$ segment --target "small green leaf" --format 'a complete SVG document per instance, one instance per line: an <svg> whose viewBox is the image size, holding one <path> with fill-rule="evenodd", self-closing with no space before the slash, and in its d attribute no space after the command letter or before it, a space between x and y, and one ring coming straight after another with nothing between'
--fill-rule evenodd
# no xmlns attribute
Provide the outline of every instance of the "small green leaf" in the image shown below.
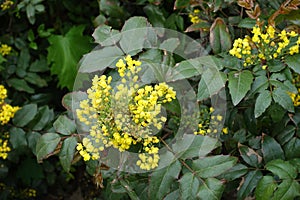
<svg viewBox="0 0 300 200"><path fill-rule="evenodd" d="M152 25L155 27L164 27L165 20L166 20L162 11L159 7L151 4L147 4L143 9L147 16L147 17Z"/></svg>
<svg viewBox="0 0 300 200"><path fill-rule="evenodd" d="M28 124L31 120L33 120L35 116L37 113L37 105L35 104L29 104L24 106L15 114L15 115L13 119L13 123L17 126L19 127L23 127Z"/></svg>
<svg viewBox="0 0 300 200"><path fill-rule="evenodd" d="M293 137L295 133L296 127L291 125L289 125L285 127L283 131L279 131L281 132L276 136L276 140L281 144L279 145L283 145L290 141ZM287 156L287 152L286 150L284 151L287 158L289 158L288 154ZM296 152L292 150L293 154ZM290 149L292 148L287 148L287 150ZM299 152L299 157L300 155L300 150Z"/></svg>
<svg viewBox="0 0 300 200"><path fill-rule="evenodd" d="M298 181L297 180L293 180L289 179L290 180L283 180L283 182L279 185L277 190L275 192L272 199L275 200L282 200L287 199L285 200L295 199L295 198L300 196L300 185Z"/></svg>
<svg viewBox="0 0 300 200"><path fill-rule="evenodd" d="M300 60L300 54L294 54L296 55L291 55L286 57L285 59L285 63L292 69L297 73L299 74L300 72L300 64L299 66Z"/></svg>
<svg viewBox="0 0 300 200"><path fill-rule="evenodd" d="M251 18L246 18L242 19L238 25L238 27L242 28L246 28L251 29L256 25L256 20Z"/></svg>
<svg viewBox="0 0 300 200"><path fill-rule="evenodd" d="M42 162L42 160L48 157L56 148L61 139L59 135L55 133L47 133L43 135L42 135L37 142L36 148L36 152L37 160L38 162Z"/></svg>
<svg viewBox="0 0 300 200"><path fill-rule="evenodd" d="M277 160L273 160L267 163L265 167L266 167L266 169L270 171L274 174L276 175L281 179L295 179L297 176L297 171L295 167L287 161L282 160L278 159Z"/></svg>
<svg viewBox="0 0 300 200"><path fill-rule="evenodd" d="M270 91L266 90L265 90L259 94L256 100L255 104L255 108L254 112L255 114L255 118L257 118L261 116L271 104L272 100Z"/></svg>
<svg viewBox="0 0 300 200"><path fill-rule="evenodd" d="M26 134L28 145L28 146L31 150L34 155L36 155L36 145L38 140L41 136L41 134L37 132L29 132Z"/></svg>
<svg viewBox="0 0 300 200"><path fill-rule="evenodd" d="M188 172L184 174L179 181L180 195L180 199L186 200L190 199L191 200L196 199L196 197L198 190L200 184L198 178L193 174L190 172Z"/></svg>
<svg viewBox="0 0 300 200"><path fill-rule="evenodd" d="M165 50L169 52L174 52L175 49L179 46L180 42L178 38L169 38L165 40L159 45L159 49Z"/></svg>
<svg viewBox="0 0 300 200"><path fill-rule="evenodd" d="M293 137L289 142L284 145L284 151L287 159L298 158L300 157L300 139L295 137Z"/></svg>
<svg viewBox="0 0 300 200"><path fill-rule="evenodd" d="M57 120L53 123L53 126L56 131L57 132L63 135L71 135L71 134L76 132L76 127L75 122L64 115L60 115Z"/></svg>
<svg viewBox="0 0 300 200"><path fill-rule="evenodd" d="M38 113L35 117L30 123L30 126L32 123L32 130L40 131L41 130L50 122L53 120L54 114L53 110L51 108L50 110L48 106L45 106L41 107Z"/></svg>
<svg viewBox="0 0 300 200"><path fill-rule="evenodd" d="M189 5L190 1L191 0L176 0L174 5L174 9L180 9L185 7Z"/></svg>
<svg viewBox="0 0 300 200"><path fill-rule="evenodd" d="M277 184L275 180L272 176L264 176L258 183L257 188L256 186L255 194L256 200L268 200L272 199L272 197L276 188L277 188Z"/></svg>
<svg viewBox="0 0 300 200"><path fill-rule="evenodd" d="M238 146L240 154L244 161L248 164L252 166L257 168L261 166L262 160L262 158L257 152L250 148L246 146L239 143L238 142Z"/></svg>
<svg viewBox="0 0 300 200"><path fill-rule="evenodd" d="M178 178L181 168L179 161L176 161L174 162L168 166L162 169L154 171L151 175L149 190L150 194L154 195L153 198L159 199L163 199L164 196L170 192L172 183Z"/></svg>
<svg viewBox="0 0 300 200"><path fill-rule="evenodd" d="M7 82L9 86L14 88L18 91L30 93L31 94L35 92L33 88L30 87L24 79L12 78L10 79L8 79Z"/></svg>
<svg viewBox="0 0 300 200"><path fill-rule="evenodd" d="M62 148L59 154L59 156L60 162L63 168L66 172L69 172L70 170L71 163L73 159L75 151L75 149L77 145L77 141L75 137L69 137L63 141Z"/></svg>
<svg viewBox="0 0 300 200"><path fill-rule="evenodd" d="M262 143L262 151L264 159L264 160L266 163L272 160L279 159L284 159L284 153L281 147L276 140L272 137L263 134Z"/></svg>
<svg viewBox="0 0 300 200"><path fill-rule="evenodd" d="M219 155L215 156L211 156L203 158L199 158L199 159L193 161L192 169L193 168L194 169L198 176L203 177L201 178L215 177L225 172L234 166L237 161L237 158L223 155Z"/></svg>
<svg viewBox="0 0 300 200"><path fill-rule="evenodd" d="M13 149L18 149L16 148L27 146L27 142L24 130L20 128L12 127L14 128L11 128L9 132L10 132L10 142L12 145Z"/></svg>
<svg viewBox="0 0 300 200"><path fill-rule="evenodd" d="M243 181L238 191L237 195L237 199L239 200L243 200L251 194L251 193L255 188L262 177L262 172L258 170L254 170L256 171L250 171L245 177L242 181Z"/></svg>
<svg viewBox="0 0 300 200"><path fill-rule="evenodd" d="M219 180L215 178L209 178L204 181L206 182L202 184L199 189L197 196L199 198L207 200L217 200L221 199L222 195L223 192L225 187L223 183Z"/></svg>
<svg viewBox="0 0 300 200"><path fill-rule="evenodd" d="M223 19L221 18L216 18L214 22L210 28L210 35L209 40L210 38L210 44L214 54L216 54L230 50L231 46L231 37L228 29Z"/></svg>
<svg viewBox="0 0 300 200"><path fill-rule="evenodd" d="M253 81L253 76L251 72L247 70L245 70L240 72L236 72L234 71L229 73L228 77L229 85L228 84L230 94L231 94L232 101L235 107L241 100L242 100L250 89L251 85Z"/></svg>
<svg viewBox="0 0 300 200"><path fill-rule="evenodd" d="M272 96L274 101L290 112L294 112L294 108L292 100L288 94L287 93L287 92L279 88L275 88L273 91Z"/></svg>
<svg viewBox="0 0 300 200"><path fill-rule="evenodd" d="M29 73L31 72L27 73L25 77L24 78L26 81L39 87L43 87L47 86L47 84L46 80L41 77L38 74L34 73Z"/></svg>

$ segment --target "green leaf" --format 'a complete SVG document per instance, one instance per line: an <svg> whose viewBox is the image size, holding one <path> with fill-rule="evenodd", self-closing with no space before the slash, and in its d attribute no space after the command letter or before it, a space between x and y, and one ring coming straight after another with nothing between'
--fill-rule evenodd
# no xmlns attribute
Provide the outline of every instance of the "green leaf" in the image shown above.
<svg viewBox="0 0 300 200"><path fill-rule="evenodd" d="M103 70L108 67L112 67L124 54L121 49L116 46L111 46L113 47L106 47L102 49L98 50L95 50L84 56L81 63L79 71L83 73L89 73Z"/></svg>
<svg viewBox="0 0 300 200"><path fill-rule="evenodd" d="M63 168L66 172L68 172L70 171L71 163L73 159L75 153L75 149L77 145L77 141L75 137L69 137L63 141L62 148L59 154L59 156L60 162Z"/></svg>
<svg viewBox="0 0 300 200"><path fill-rule="evenodd" d="M241 177L248 172L248 168L244 165L239 163L239 164L236 165L230 169L225 173L220 176L222 178L226 179L227 181L231 181Z"/></svg>
<svg viewBox="0 0 300 200"><path fill-rule="evenodd" d="M260 167L262 162L262 158L257 152L250 148L246 146L239 143L238 142L238 146L240 154L244 161L248 164L254 167L258 168Z"/></svg>
<svg viewBox="0 0 300 200"><path fill-rule="evenodd" d="M116 44L120 39L120 35L118 30L113 29L109 26L105 25L100 25L102 26L97 27L92 35L95 40L95 42L99 43L102 46L108 46Z"/></svg>
<svg viewBox="0 0 300 200"><path fill-rule="evenodd" d="M176 161L174 162L168 166L162 169L154 171L151 175L149 189L150 194L154 195L153 198L159 199L163 199L164 196L170 192L171 187L170 187L174 181L174 180L178 178L181 168L179 161Z"/></svg>
<svg viewBox="0 0 300 200"><path fill-rule="evenodd" d="M203 72L202 77L199 83L198 87L197 100L201 101L213 95L218 93L221 89L225 87L226 80L226 76L225 73L219 71L218 69L214 68L209 68Z"/></svg>
<svg viewBox="0 0 300 200"><path fill-rule="evenodd" d="M18 111L17 111L13 119L13 123L17 126L19 127L23 127L28 124L31 120L33 120L35 116L37 113L37 105L35 104L28 104L24 106Z"/></svg>
<svg viewBox="0 0 300 200"><path fill-rule="evenodd" d="M61 139L59 135L55 133L47 133L43 135L42 135L37 142L36 148L36 152L37 160L38 162L42 162L42 160L48 157L56 148Z"/></svg>
<svg viewBox="0 0 300 200"><path fill-rule="evenodd" d="M147 4L143 9L147 16L147 17L152 25L155 27L164 27L164 23L166 19L165 18L163 14L163 13L159 7L151 4Z"/></svg>
<svg viewBox="0 0 300 200"><path fill-rule="evenodd" d="M49 66L47 64L47 60L43 57L39 60L37 60L33 62L30 66L29 71L32 72L45 72L49 70Z"/></svg>
<svg viewBox="0 0 300 200"><path fill-rule="evenodd" d="M262 141L262 151L264 159L264 160L266 163L272 160L279 159L284 159L284 153L281 147L278 143L274 138L267 135L263 134Z"/></svg>
<svg viewBox="0 0 300 200"><path fill-rule="evenodd" d="M148 29L146 28L150 26L150 25L145 17L141 17L135 16L127 20L122 28L121 33L121 38L120 42L119 42L122 49L126 54L130 54L131 55L141 51L144 47L144 43L147 37Z"/></svg>
<svg viewBox="0 0 300 200"><path fill-rule="evenodd" d="M246 94L250 89L251 85L253 81L253 76L251 72L247 70L244 70L240 72L230 72L228 76L229 82L229 86L228 84L230 94L231 94L232 101L235 107L243 98L244 98Z"/></svg>
<svg viewBox="0 0 300 200"><path fill-rule="evenodd" d="M196 174L190 173L192 172L188 172L184 174L179 181L180 195L180 199L186 200L191 199L191 200L196 199L196 197L200 183L198 179L195 175Z"/></svg>
<svg viewBox="0 0 300 200"><path fill-rule="evenodd" d="M221 199L222 195L223 192L225 187L224 188L224 183L223 183L219 180L215 178L209 178L204 181L206 182L202 184L199 189L197 196L199 198L207 200L217 200Z"/></svg>
<svg viewBox="0 0 300 200"><path fill-rule="evenodd" d="M217 54L222 52L229 51L231 47L231 37L228 29L223 19L218 17L219 18L216 18L214 22L210 28L210 35L209 40L210 38L210 44L214 54Z"/></svg>
<svg viewBox="0 0 300 200"><path fill-rule="evenodd" d="M242 28L246 28L251 29L256 25L256 20L251 18L246 18L242 19L238 25L238 27Z"/></svg>
<svg viewBox="0 0 300 200"><path fill-rule="evenodd" d="M9 133L10 135L10 139L9 139L11 144L12 144L13 149L18 149L16 148L27 146L27 142L24 130L20 128L12 127L9 132L11 133Z"/></svg>
<svg viewBox="0 0 300 200"><path fill-rule="evenodd" d="M183 8L189 5L190 1L191 0L176 0L174 5L174 9L178 9Z"/></svg>
<svg viewBox="0 0 300 200"><path fill-rule="evenodd" d="M296 55L291 55L286 57L285 59L285 63L292 69L297 73L299 74L300 72L300 64L299 66L300 60L300 54L294 54Z"/></svg>
<svg viewBox="0 0 300 200"><path fill-rule="evenodd" d="M174 52L174 51L180 44L180 42L178 38L169 38L165 40L159 45L159 49L165 50L169 52Z"/></svg>
<svg viewBox="0 0 300 200"><path fill-rule="evenodd" d="M17 178L23 182L23 184L30 185L34 182L37 182L43 179L44 178L43 167L36 162L36 160L30 157L26 157L26 158L18 163L18 168L14 171L16 178Z"/></svg>
<svg viewBox="0 0 300 200"><path fill-rule="evenodd" d="M288 94L287 93L287 92L279 88L275 88L273 91L272 96L274 101L290 112L294 112L294 108L292 100Z"/></svg>
<svg viewBox="0 0 300 200"><path fill-rule="evenodd" d="M215 177L225 172L234 166L237 161L237 158L223 155L216 155L218 156L213 156L202 158L196 159L198 160L193 160L192 169L194 169L198 176L203 177L201 178Z"/></svg>
<svg viewBox="0 0 300 200"><path fill-rule="evenodd" d="M276 175L281 179L295 179L297 176L297 171L295 167L287 161L282 160L278 159L277 160L273 160L267 163L265 167L266 167L266 169L270 171L274 174Z"/></svg>
<svg viewBox="0 0 300 200"><path fill-rule="evenodd" d="M264 176L258 183L257 187L255 191L255 194L256 200L268 200L272 199L272 197L276 188L277 188L277 184L275 180L272 176Z"/></svg>
<svg viewBox="0 0 300 200"><path fill-rule="evenodd" d="M283 145L290 141L293 137L295 133L296 128L294 127L296 126L288 125L283 129L285 130L280 131L280 133L276 136L276 140L281 144L279 145ZM286 157L289 158L289 155L288 157L287 152L288 151L284 150ZM292 150L293 153L292 154L296 153ZM292 148L287 148L287 150L290 149ZM300 153L300 151L298 152ZM298 155L300 156L300 154ZM284 148L285 150L285 147Z"/></svg>
<svg viewBox="0 0 300 200"><path fill-rule="evenodd" d="M289 179L290 180L283 180L283 182L279 185L277 190L275 192L272 199L275 200L280 200L287 199L285 200L295 199L295 198L300 196L300 185L298 181L297 180L293 180Z"/></svg>
<svg viewBox="0 0 300 200"><path fill-rule="evenodd" d="M48 64L53 63L51 67L51 74L58 75L59 82L59 86L66 87L70 90L72 90L74 82L77 72L77 64L83 54L84 54L91 50L90 37L82 35L85 27L83 26L77 26L72 28L71 28L65 36L59 35L51 35L48 39L50 46L47 48L48 52L47 60L48 59Z"/></svg>
<svg viewBox="0 0 300 200"><path fill-rule="evenodd" d="M60 115L57 120L53 123L53 126L56 132L57 132L64 135L71 135L71 134L76 132L76 127L75 122L64 115Z"/></svg>
<svg viewBox="0 0 300 200"><path fill-rule="evenodd" d="M242 181L242 182L237 194L237 199L239 200L243 200L251 194L251 193L255 188L262 177L262 172L258 170L254 170L256 171L250 171L245 177Z"/></svg>
<svg viewBox="0 0 300 200"><path fill-rule="evenodd" d="M48 106L45 106L41 107L38 113L35 117L30 123L31 124L33 124L32 129L33 130L39 131L41 130L49 123L53 120L54 114L53 110L51 108L50 110Z"/></svg>
<svg viewBox="0 0 300 200"><path fill-rule="evenodd" d="M264 75L260 75L262 76L259 76L255 78L251 87L251 89L250 93L254 95L254 94L259 93L265 91L268 87L269 85L267 77Z"/></svg>
<svg viewBox="0 0 300 200"><path fill-rule="evenodd" d="M12 78L10 79L8 79L7 82L9 86L14 88L18 91L30 93L31 94L35 92L34 89L31 88L24 79Z"/></svg>
<svg viewBox="0 0 300 200"><path fill-rule="evenodd" d="M26 134L28 145L28 146L31 150L34 155L36 155L36 145L38 140L41 136L41 134L37 132L29 132Z"/></svg>
<svg viewBox="0 0 300 200"><path fill-rule="evenodd" d="M265 90L259 94L256 100L255 104L254 115L255 113L255 118L257 118L261 116L271 104L272 100L270 91L266 90Z"/></svg>
<svg viewBox="0 0 300 200"><path fill-rule="evenodd" d="M284 145L284 151L287 159L298 158L300 157L300 139L295 137L291 139L288 143Z"/></svg>
<svg viewBox="0 0 300 200"><path fill-rule="evenodd" d="M188 134L184 134L182 138L177 140L172 146L172 149L175 154L179 157L184 160L186 159L190 159L196 157L203 157L210 153L211 151L221 145L216 138L213 138L208 136L196 135Z"/></svg>
<svg viewBox="0 0 300 200"><path fill-rule="evenodd" d="M27 73L25 77L24 78L26 81L39 87L43 87L47 86L47 84L46 80L41 77L38 74L34 73L29 73L31 72Z"/></svg>

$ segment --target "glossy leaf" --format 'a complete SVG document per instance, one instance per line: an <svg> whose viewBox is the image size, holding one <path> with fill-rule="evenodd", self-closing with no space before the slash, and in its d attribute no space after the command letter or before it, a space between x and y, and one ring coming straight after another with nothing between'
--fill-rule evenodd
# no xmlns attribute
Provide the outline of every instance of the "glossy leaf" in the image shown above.
<svg viewBox="0 0 300 200"><path fill-rule="evenodd" d="M267 135L263 135L262 142L262 151L264 159L264 160L266 163L272 160L279 159L283 159L285 158L284 153L281 147L277 141L274 138Z"/></svg>
<svg viewBox="0 0 300 200"><path fill-rule="evenodd" d="M18 148L27 146L26 134L24 130L20 128L12 127L14 128L11 128L9 132L10 136L9 140L13 148L13 149L17 149Z"/></svg>
<svg viewBox="0 0 300 200"><path fill-rule="evenodd" d="M192 172L188 172L184 174L179 181L180 195L180 199L187 200L191 200L196 199L196 197L199 187L200 183L196 175L191 173Z"/></svg>
<svg viewBox="0 0 300 200"><path fill-rule="evenodd" d="M231 37L228 29L223 19L221 18L216 18L213 24L211 25L210 30L210 36L209 38L211 47L214 53L216 54L230 50L231 46Z"/></svg>
<svg viewBox="0 0 300 200"><path fill-rule="evenodd" d="M216 155L218 156L213 156L201 158L198 159L193 161L192 168L197 174L199 176L203 178L215 177L220 175L220 174L224 173L228 170L234 166L237 161L237 158L223 155Z"/></svg>
<svg viewBox="0 0 300 200"><path fill-rule="evenodd" d="M239 163L240 164L237 164L220 176L222 178L226 179L227 181L231 181L241 177L247 173L249 168L244 165Z"/></svg>
<svg viewBox="0 0 300 200"><path fill-rule="evenodd" d="M292 69L297 73L300 73L300 65L299 67L300 59L300 54L294 54L296 55L288 56L285 58L285 63Z"/></svg>
<svg viewBox="0 0 300 200"><path fill-rule="evenodd" d="M253 81L253 76L251 72L247 70L244 70L240 72L234 72L234 71L229 73L228 77L229 85L228 83L229 90L232 100L233 104L236 105L242 100L250 89L251 85Z"/></svg>
<svg viewBox="0 0 300 200"><path fill-rule="evenodd" d="M254 112L255 114L255 118L257 118L261 116L271 104L272 100L271 94L270 91L266 90L265 90L259 94L256 100L255 104L255 108Z"/></svg>
<svg viewBox="0 0 300 200"><path fill-rule="evenodd" d="M300 185L298 181L297 180L293 180L289 179L290 180L283 180L283 182L279 185L277 190L275 192L272 198L272 199L276 200L291 199L295 199L295 198L300 196Z"/></svg>
<svg viewBox="0 0 300 200"><path fill-rule="evenodd" d="M51 154L56 148L61 139L59 135L55 133L47 133L43 135L42 135L37 142L36 148L36 152L37 160L38 162L42 162L42 160Z"/></svg>
<svg viewBox="0 0 300 200"><path fill-rule="evenodd" d="M275 180L272 176L264 176L258 183L258 184L255 191L255 196L256 200L267 200L272 199L273 194L276 188L277 188L277 184Z"/></svg>
<svg viewBox="0 0 300 200"><path fill-rule="evenodd" d="M53 123L53 126L56 131L57 132L63 135L71 135L71 134L76 132L76 127L75 122L70 119L64 115L60 115L57 120Z"/></svg>
<svg viewBox="0 0 300 200"><path fill-rule="evenodd" d="M111 27L106 25L102 25L98 27L97 27L94 32L92 36L94 36L93 37L97 43L101 44L101 46L108 46L116 44L120 39L120 36L119 31L116 30L111 28Z"/></svg>
<svg viewBox="0 0 300 200"><path fill-rule="evenodd" d="M262 172L258 170L254 170L256 171L251 171L245 176L240 185L237 195L237 199L239 200L243 200L247 197L251 195L251 193L256 187L258 183L262 177Z"/></svg>
<svg viewBox="0 0 300 200"><path fill-rule="evenodd" d="M209 178L205 180L205 183L200 186L197 196L198 198L208 200L217 200L221 199L221 197L225 187L223 183L219 180L215 178Z"/></svg>
<svg viewBox="0 0 300 200"><path fill-rule="evenodd" d="M288 94L287 93L287 92L279 88L275 88L273 91L272 96L274 101L290 112L294 112L294 108L292 100Z"/></svg>
<svg viewBox="0 0 300 200"><path fill-rule="evenodd" d="M293 137L289 142L284 145L284 148L283 148L287 159L298 158L300 157L300 140L299 138Z"/></svg>
<svg viewBox="0 0 300 200"><path fill-rule="evenodd" d="M37 105L35 104L28 104L24 106L15 114L15 115L13 119L13 123L17 126L19 127L23 127L27 125L30 121L34 119L34 118L37 113Z"/></svg>
<svg viewBox="0 0 300 200"><path fill-rule="evenodd" d="M246 163L254 167L258 168L262 163L262 158L257 152L250 148L244 145L240 144L238 144L239 151L241 156Z"/></svg>
<svg viewBox="0 0 300 200"><path fill-rule="evenodd" d="M297 176L297 171L295 167L288 162L283 160L277 159L278 160L273 160L267 163L265 167L266 167L266 169L270 171L274 174L276 175L281 179L295 179Z"/></svg>
<svg viewBox="0 0 300 200"><path fill-rule="evenodd" d="M70 171L71 163L73 159L75 151L75 149L77 145L77 141L75 137L69 137L63 141L62 148L59 154L59 156L60 162L63 168L66 172L68 172Z"/></svg>

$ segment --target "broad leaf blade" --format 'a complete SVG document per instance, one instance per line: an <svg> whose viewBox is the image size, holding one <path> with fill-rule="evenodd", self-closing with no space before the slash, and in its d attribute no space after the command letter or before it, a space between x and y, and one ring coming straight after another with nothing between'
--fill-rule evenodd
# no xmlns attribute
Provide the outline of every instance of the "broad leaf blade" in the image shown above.
<svg viewBox="0 0 300 200"><path fill-rule="evenodd" d="M56 132L57 132L64 135L71 135L71 134L76 132L76 127L75 122L70 119L64 115L60 116L59 116L57 120L53 123L53 126Z"/></svg>
<svg viewBox="0 0 300 200"><path fill-rule="evenodd" d="M254 110L255 118L256 118L260 117L271 104L272 99L270 91L266 90L265 90L261 93L260 93L256 100L255 104L255 108Z"/></svg>
<svg viewBox="0 0 300 200"><path fill-rule="evenodd" d="M266 163L272 160L279 159L283 159L285 158L284 153L280 145L274 138L267 135L263 134L262 143L262 151L264 159L264 160Z"/></svg>
<svg viewBox="0 0 300 200"><path fill-rule="evenodd" d="M13 119L13 123L17 126L19 127L23 127L28 124L31 120L33 120L35 116L37 113L37 105L35 104L28 104L24 106L17 112L16 113Z"/></svg>
<svg viewBox="0 0 300 200"><path fill-rule="evenodd" d="M251 193L255 188L262 177L262 172L258 170L248 172L244 179L239 189L237 194L238 200L243 200L251 194Z"/></svg>
<svg viewBox="0 0 300 200"><path fill-rule="evenodd" d="M210 38L210 44L212 48L214 53L217 54L222 52L227 51L231 48L231 39L229 31L223 19L221 18L217 18L214 22L210 28L210 35L209 40Z"/></svg>
<svg viewBox="0 0 300 200"><path fill-rule="evenodd" d="M297 180L293 180L289 179L290 180L283 180L283 182L279 185L277 190L276 190L272 199L276 200L280 200L287 199L287 200L291 199L295 199L295 198L300 196L300 185L298 181Z"/></svg>
<svg viewBox="0 0 300 200"><path fill-rule="evenodd" d="M36 151L37 161L40 162L56 149L57 146L61 139L59 135L55 133L47 133L43 135L42 135L37 142L36 149Z"/></svg>
<svg viewBox="0 0 300 200"><path fill-rule="evenodd" d="M287 92L279 88L277 88L273 90L272 96L274 101L290 112L294 112L294 108L292 100L288 94L287 93Z"/></svg>
<svg viewBox="0 0 300 200"><path fill-rule="evenodd" d="M66 172L68 172L70 171L71 163L73 159L75 151L75 149L77 145L77 141L75 137L70 137L66 139L65 139L63 143L62 148L59 154L59 156L60 162L63 168Z"/></svg>
<svg viewBox="0 0 300 200"><path fill-rule="evenodd" d="M229 86L228 84L230 94L231 94L232 101L235 106L242 100L250 89L251 85L253 81L253 76L251 72L247 70L243 70L245 71L237 72L230 72L228 76Z"/></svg>
<svg viewBox="0 0 300 200"><path fill-rule="evenodd" d="M267 200L272 199L273 194L276 188L277 188L277 184L275 180L272 176L264 176L258 183L257 187L255 191L255 194L256 200Z"/></svg>
<svg viewBox="0 0 300 200"><path fill-rule="evenodd" d="M196 197L200 183L197 177L193 174L190 172L188 172L184 174L179 181L180 195L180 199L186 200L190 199L191 200L196 199Z"/></svg>
<svg viewBox="0 0 300 200"><path fill-rule="evenodd" d="M297 73L299 74L300 72L300 64L299 66L300 60L300 54L294 54L296 55L288 56L285 58L285 63L292 69Z"/></svg>
<svg viewBox="0 0 300 200"><path fill-rule="evenodd" d="M215 178L209 178L205 180L205 183L200 186L197 196L198 198L208 200L217 200L221 199L222 195L223 192L225 187L223 183L219 180Z"/></svg>
<svg viewBox="0 0 300 200"><path fill-rule="evenodd" d="M295 179L297 176L297 171L295 167L291 164L289 162L278 159L277 160L273 160L267 163L265 167L266 167L266 169L270 171L274 174L276 175L281 179Z"/></svg>

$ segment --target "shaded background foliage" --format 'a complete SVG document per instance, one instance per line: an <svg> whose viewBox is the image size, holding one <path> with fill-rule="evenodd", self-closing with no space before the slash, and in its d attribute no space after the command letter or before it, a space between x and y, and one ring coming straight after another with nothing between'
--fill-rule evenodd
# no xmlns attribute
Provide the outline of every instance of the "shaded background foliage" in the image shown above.
<svg viewBox="0 0 300 200"><path fill-rule="evenodd" d="M191 1L187 0L141 0L131 1L103 0L86 2L77 0L25 0L13 1L13 5L8 9L0 11L1 25L0 43L12 46L11 54L0 56L0 83L8 89L8 103L22 107L8 125L0 126L1 137L9 131L11 151L6 159L0 159L1 199L25 199L36 198L57 199L74 197L108 199L168 199L172 198L191 199L220 199L233 198L244 199L252 195L259 199L290 199L299 198L300 144L298 127L299 121L299 109L289 100L280 100L273 96L270 102L258 97L265 83L258 76L261 71L260 64L254 69L244 69L241 62L228 54L235 39L249 35L258 18L262 24L276 25L279 30L285 29L299 33L299 1L295 0L290 1L276 0L272 1L222 0ZM155 27L163 27L185 33L200 42L214 60L224 79L220 86L226 88L228 113L225 117L225 125L228 129L228 134L215 137L202 136L195 138L195 145L200 147L204 139L216 145L205 149L204 159L197 159L199 149L191 149L188 156L183 154L178 160L166 168L155 172L135 175L117 172L93 161L84 163L74 148L81 138L76 132L75 124L70 111L70 95L78 68L78 64L83 55L91 51L101 39L110 36L105 30L121 30L126 20L134 16L142 16ZM299 86L297 76L299 71L299 54L283 62L283 67L270 72L275 76L274 86L286 91L297 90ZM207 101L210 96L202 80L208 73L201 76L192 71L175 55L169 54L170 65L177 63L197 92L197 97L207 109L210 105ZM168 122L168 129L176 131L180 111L175 111ZM238 84L234 77L239 74L240 81L244 83L238 91L233 90ZM190 23L191 15L197 18L195 23ZM286 88L287 81L295 85ZM105 186L102 190L97 188L97 184ZM258 108L256 104L259 99L262 107ZM31 189L37 192L35 194L27 192ZM95 27L100 27L97 32L93 34ZM162 59L161 52L155 57ZM195 14L197 8L200 12Z"/></svg>

